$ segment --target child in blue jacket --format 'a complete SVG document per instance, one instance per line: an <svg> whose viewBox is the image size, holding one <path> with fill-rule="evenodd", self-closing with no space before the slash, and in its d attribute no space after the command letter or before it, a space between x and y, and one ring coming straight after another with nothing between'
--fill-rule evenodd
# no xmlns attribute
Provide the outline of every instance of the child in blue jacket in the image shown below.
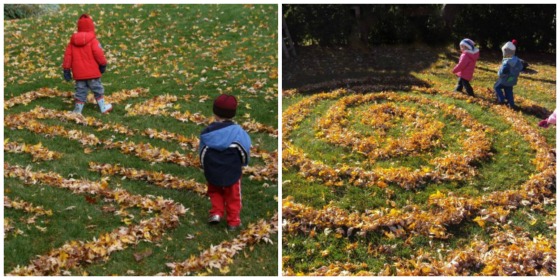
<svg viewBox="0 0 560 280"><path fill-rule="evenodd" d="M212 123L202 131L200 138L199 154L201 162L207 182L208 189L207 194L210 198L212 206L209 212L209 217L208 222L211 224L218 224L227 211L227 222L229 230L236 230L241 226L240 213L242 205L241 198L241 188L242 166L248 165L250 154L251 140L248 134L238 125L231 120L236 115L237 101L235 97L231 95L222 94L215 99L213 106L213 110L216 121Z"/></svg>
<svg viewBox="0 0 560 280"><path fill-rule="evenodd" d="M515 52L516 48L512 42L508 42L502 46L503 58L501 67L499 68L498 75L499 76L498 80L494 86L498 103L505 104L505 99L507 99L509 107L513 109L515 106L513 92L513 86L517 85L517 80L519 75L523 68L521 61L515 56Z"/></svg>

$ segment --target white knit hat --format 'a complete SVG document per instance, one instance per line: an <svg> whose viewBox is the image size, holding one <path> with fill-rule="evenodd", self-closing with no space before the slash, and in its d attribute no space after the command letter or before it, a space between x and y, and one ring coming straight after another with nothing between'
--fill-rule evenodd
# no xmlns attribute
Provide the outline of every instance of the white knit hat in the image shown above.
<svg viewBox="0 0 560 280"><path fill-rule="evenodd" d="M510 41L509 41L503 45L501 49L504 56L511 56L515 55L516 48L514 44Z"/></svg>
<svg viewBox="0 0 560 280"><path fill-rule="evenodd" d="M461 46L465 46L468 50L474 50L475 46L475 42L470 39L466 38L462 40L459 45Z"/></svg>
<svg viewBox="0 0 560 280"><path fill-rule="evenodd" d="M514 44L510 41L509 41L502 46L502 51L505 51L503 50L508 49L512 51L516 51L516 48Z"/></svg>

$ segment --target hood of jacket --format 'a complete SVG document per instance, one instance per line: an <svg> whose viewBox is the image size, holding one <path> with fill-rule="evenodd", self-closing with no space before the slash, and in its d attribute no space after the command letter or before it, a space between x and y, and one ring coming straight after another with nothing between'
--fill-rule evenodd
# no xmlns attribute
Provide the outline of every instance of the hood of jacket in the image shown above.
<svg viewBox="0 0 560 280"><path fill-rule="evenodd" d="M235 124L216 130L207 133L201 134L201 140L204 145L217 150L222 151L230 147L231 143L237 142L243 146L246 150L250 150L250 141L249 137L245 132L239 125Z"/></svg>
<svg viewBox="0 0 560 280"><path fill-rule="evenodd" d="M85 14L82 14L79 19L77 23L78 32L94 32L95 30L95 26L92 19L89 15Z"/></svg>
<svg viewBox="0 0 560 280"><path fill-rule="evenodd" d="M85 46L86 45L96 37L94 32L76 32L78 33L74 33L71 38L71 42L74 46L81 47Z"/></svg>
<svg viewBox="0 0 560 280"><path fill-rule="evenodd" d="M475 50L467 50L463 52L464 55L470 59L474 61L478 60L480 53L478 48L473 49Z"/></svg>
<svg viewBox="0 0 560 280"><path fill-rule="evenodd" d="M513 56L509 58L504 58L503 61L508 64L509 64L510 67L514 67L518 62L519 64L519 59L515 56Z"/></svg>

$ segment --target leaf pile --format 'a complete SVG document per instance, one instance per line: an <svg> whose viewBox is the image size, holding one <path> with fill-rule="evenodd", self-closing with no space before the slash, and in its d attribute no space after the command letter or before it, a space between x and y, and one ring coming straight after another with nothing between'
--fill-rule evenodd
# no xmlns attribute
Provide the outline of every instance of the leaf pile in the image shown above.
<svg viewBox="0 0 560 280"><path fill-rule="evenodd" d="M70 99L74 98L74 92L64 92L60 91L55 88L54 89L45 87L34 91L27 92L4 101L4 108L7 109L20 104L26 105L35 100L41 98L45 98L62 97ZM143 88L135 88L137 89L119 91L105 96L106 102L118 104L130 98L140 97L150 91ZM96 103L94 98L92 95L88 95L87 100L90 103Z"/></svg>
<svg viewBox="0 0 560 280"><path fill-rule="evenodd" d="M206 195L207 187L205 184L199 183L193 179L187 180L176 177L172 175L161 172L156 172L143 170L139 170L132 168L125 168L118 165L104 164L94 163L96 162L90 162L90 170L98 172L102 175L116 175L123 176L129 179L138 180L142 180L158 186L166 188L190 190L200 195Z"/></svg>
<svg viewBox="0 0 560 280"><path fill-rule="evenodd" d="M394 93L375 93L364 95L354 95L344 90L338 90L331 93L316 94L289 107L283 114L283 163L285 167L295 167L299 170L299 174L311 181L319 180L328 186L342 186L346 184L357 186L369 186L391 182L395 183L406 189L412 189L430 182L463 180L476 174L472 165L490 156L491 143L485 136L491 129L475 121L465 110L417 96L404 96ZM425 142L428 136L437 134L442 124L434 123L414 126L421 131L411 134L409 138L389 139L386 147L380 147L375 138L369 138L363 139L357 132L353 132L344 127L347 120L346 108L352 104L382 100L388 100L396 102L410 101L431 106L459 120L466 129L466 138L462 142L463 153L459 154L448 152L442 157L433 158L430 162L434 167L427 166L414 170L407 167L376 168L372 170L365 170L360 167L353 167L343 163L332 167L325 164L320 161L307 158L301 149L292 145L291 133L312 110L320 100L341 98L329 110L326 117L318 121L319 133L319 138L325 138L329 142L353 148L351 150L365 155L371 159L388 156L392 153L397 156L428 148L431 144ZM374 115L362 116L372 122L384 124L383 115Z"/></svg>
<svg viewBox="0 0 560 280"><path fill-rule="evenodd" d="M71 190L75 193L99 194L108 200L116 201L122 208L138 207L145 210L156 211L160 212L158 216L141 221L137 224L119 228L109 233L103 234L89 242L79 241L69 241L59 248L53 250L31 261L31 264L26 267L17 267L7 275L59 275L84 263L90 263L101 260L107 260L110 254L142 241L153 241L159 238L168 229L176 227L179 221L179 216L183 216L187 211L183 205L176 203L172 200L164 199L160 197L153 199L147 196L135 195L121 189L111 189L106 182L94 182L85 180L67 179L53 172L35 172L29 169L18 166L14 166L4 163L5 177L18 178L30 185L44 185Z"/></svg>
<svg viewBox="0 0 560 280"><path fill-rule="evenodd" d="M34 161L48 161L60 158L62 154L58 152L52 151L47 148L42 146L42 142L35 145L30 145L23 143L13 142L9 142L8 143L9 139L5 139L4 144L4 151L12 153L27 153L31 155Z"/></svg>
<svg viewBox="0 0 560 280"><path fill-rule="evenodd" d="M167 265L173 269L170 275L179 276L190 275L192 272L201 271L205 269L218 269L221 271L228 272L227 265L233 261L232 258L239 252L248 246L252 246L260 242L273 244L270 236L278 231L278 214L276 213L270 221L259 220L256 224L251 224L234 239L231 241L225 241L216 246L212 246L207 250L201 253L200 256L193 256L181 263L168 263Z"/></svg>
<svg viewBox="0 0 560 280"><path fill-rule="evenodd" d="M533 211L542 211L542 205L555 204L556 158L551 146L535 125L528 122L520 113L495 104L492 91L482 92L477 99L452 92L414 86L413 91L405 94L387 92L359 94L343 89L301 97L296 90L291 90L291 98L299 98L283 112L283 161L288 170L294 169L303 178L310 181L318 181L327 186L336 186L345 188L375 186L386 188L381 182L394 183L408 190L429 182L441 182L447 179L464 180L474 175L475 166L491 156L491 141L487 136L493 133L493 129L479 123L463 108L423 97L427 95L445 96L478 105L505 120L514 132L527 142L535 153L534 164L535 172L524 182L511 189L490 192L477 197L461 196L452 192L443 193L438 190L427 198L425 205L409 203L403 208L378 208L361 212L340 208L334 200L319 209L297 202L294 197L286 196L282 202L284 245L295 235L314 240L320 235L327 235L332 232L335 238L362 239L380 234L388 240L401 239L406 243L420 235L432 239L453 239L452 229L472 223L482 228L493 237L489 241L475 237L464 247L449 249L445 247L430 250L420 249L410 258L392 256L381 271L373 271L364 263L350 263L333 259L328 249L321 252L327 265L312 267L306 272L298 271L288 264L283 265L283 275L349 276L359 275L552 275L556 273L556 254L554 241L544 236L531 234L511 225L511 216L515 211L529 208ZM400 114L406 112L414 126L420 128L419 133L424 133L423 140L435 139L435 143L409 140L415 131L399 138L398 147L415 147L408 153L400 152L400 156L429 151L431 145L437 145L437 122L429 122L431 116L398 104L408 102L428 106L447 118L455 118L465 130L464 139L460 139L462 153L446 152L443 157L430 159L433 169L408 170L397 167L387 169L396 171L394 176L367 170L344 163L330 166L320 160L308 158L304 150L294 145L295 133L305 119L309 119L315 107L323 100L332 101L323 117L315 117L316 138L330 144L338 145L367 158L375 159L389 155L393 150L385 150L378 140L384 138L384 130L391 126L393 118L408 119ZM372 136L365 136L351 129L352 122L357 120L372 127ZM520 98L519 106L534 106L534 102ZM385 255L392 250L381 246L373 251ZM357 106L372 103L366 110L352 110ZM291 188L307 188L305 184L291 184ZM293 264L295 260L289 254L284 261ZM531 112L532 108L520 107L522 112ZM349 248L348 255L356 249Z"/></svg>

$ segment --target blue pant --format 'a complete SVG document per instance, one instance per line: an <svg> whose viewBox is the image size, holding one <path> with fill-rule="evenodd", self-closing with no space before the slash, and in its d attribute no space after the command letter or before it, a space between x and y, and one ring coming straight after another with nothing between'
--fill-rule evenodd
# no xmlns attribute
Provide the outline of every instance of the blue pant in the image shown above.
<svg viewBox="0 0 560 280"><path fill-rule="evenodd" d="M103 98L104 94L104 88L99 77L98 79L81 80L77 80L75 84L75 100L86 103L88 91L91 90L94 94L96 100Z"/></svg>
<svg viewBox="0 0 560 280"><path fill-rule="evenodd" d="M505 86L501 84L497 83L494 86L495 91L497 99L499 103L503 103L506 98L510 107L514 107L515 106L513 94L513 86ZM504 95L505 92L505 97Z"/></svg>

